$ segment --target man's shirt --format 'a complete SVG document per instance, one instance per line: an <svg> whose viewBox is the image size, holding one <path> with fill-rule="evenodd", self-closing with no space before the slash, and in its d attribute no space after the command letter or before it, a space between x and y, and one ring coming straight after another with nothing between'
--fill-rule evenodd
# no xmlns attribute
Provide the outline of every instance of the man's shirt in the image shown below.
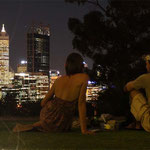
<svg viewBox="0 0 150 150"><path fill-rule="evenodd" d="M133 85L134 89L138 90L142 88L145 89L147 99L149 104L150 104L150 73L145 73L147 74L144 74L140 76L136 79L133 81Z"/></svg>

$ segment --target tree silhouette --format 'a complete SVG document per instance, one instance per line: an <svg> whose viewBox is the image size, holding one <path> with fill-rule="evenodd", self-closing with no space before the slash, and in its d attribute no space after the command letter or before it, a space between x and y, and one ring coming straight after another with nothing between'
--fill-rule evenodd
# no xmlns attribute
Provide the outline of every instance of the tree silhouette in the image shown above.
<svg viewBox="0 0 150 150"><path fill-rule="evenodd" d="M133 72L133 66L136 66L137 61L141 59L142 55L150 53L150 7L150 3L146 0L131 0L133 1L125 0L109 0L106 7L103 7L100 2L100 0L66 0L66 2L75 3L80 5L89 4L95 6L94 10L84 15L83 20L75 18L70 18L68 22L68 26L74 36L73 41L72 39L73 48L80 52L84 55L89 57L94 60L95 65L100 64L102 69L105 73L102 79L108 84L113 84L117 87L122 89L125 83L132 78L132 73L134 77L136 72Z"/></svg>

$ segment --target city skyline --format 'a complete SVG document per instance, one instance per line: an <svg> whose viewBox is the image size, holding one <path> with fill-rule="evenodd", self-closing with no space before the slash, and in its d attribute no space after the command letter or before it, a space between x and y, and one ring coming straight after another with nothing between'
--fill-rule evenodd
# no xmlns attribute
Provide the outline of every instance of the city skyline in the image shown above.
<svg viewBox="0 0 150 150"><path fill-rule="evenodd" d="M10 65L14 71L16 71L17 65L18 64L19 64L21 60L26 60L26 55L27 51L26 47L26 36L28 28L32 23L33 21L36 23L50 24L50 30L51 34L50 39L50 69L54 69L59 70L61 74L65 74L64 67L65 60L68 54L72 52L79 52L72 49L72 40L73 36L71 32L69 30L67 26L67 24L69 17L73 17L82 18L86 12L87 12L92 8L88 6L80 6L80 7L74 4L69 4L64 2L64 0L59 0L55 1L51 0L47 1L14 1L16 0L11 1L11 2L7 0L8 1L2 1L0 7L0 12L1 16L0 25L5 24L6 31L7 31L10 36ZM88 64L91 69L92 64L92 60L85 58L85 60Z"/></svg>

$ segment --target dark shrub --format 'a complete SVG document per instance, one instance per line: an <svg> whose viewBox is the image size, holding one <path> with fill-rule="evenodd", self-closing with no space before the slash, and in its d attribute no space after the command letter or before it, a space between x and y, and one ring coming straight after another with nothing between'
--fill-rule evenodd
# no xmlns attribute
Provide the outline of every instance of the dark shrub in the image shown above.
<svg viewBox="0 0 150 150"><path fill-rule="evenodd" d="M122 90L120 89L114 88L110 88L106 90L105 91L100 93L99 95L98 104L97 104L98 106L99 114L106 113L107 113L118 116L125 115L129 112L129 101L128 94L124 94Z"/></svg>
<svg viewBox="0 0 150 150"><path fill-rule="evenodd" d="M30 117L35 116L39 116L41 108L40 101L35 102L31 101L28 101L23 103L22 102L21 107L17 108L17 114L15 115L20 116L27 116L29 117L32 116Z"/></svg>

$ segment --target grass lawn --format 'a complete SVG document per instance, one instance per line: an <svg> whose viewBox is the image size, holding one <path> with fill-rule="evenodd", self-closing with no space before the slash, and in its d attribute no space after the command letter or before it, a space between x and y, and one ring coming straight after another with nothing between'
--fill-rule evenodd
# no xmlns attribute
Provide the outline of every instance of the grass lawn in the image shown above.
<svg viewBox="0 0 150 150"><path fill-rule="evenodd" d="M0 150L7 150L11 149L24 150L49 150L53 149L55 150L57 149L62 150L60 149L67 150L81 149L88 150L86 149L93 150L104 150L108 149L111 150L124 150L128 149L133 150L141 150L145 149L149 150L150 148L150 133L148 133L142 130L140 131L129 130L111 131L104 131L97 133L94 135L83 135L80 133L80 129L73 129L72 132L68 133L53 133L31 132L23 132L18 134L12 132L12 127L16 124L15 120L1 120L0 123ZM24 123L31 123L32 121L25 120L23 121L17 121L17 122Z"/></svg>

